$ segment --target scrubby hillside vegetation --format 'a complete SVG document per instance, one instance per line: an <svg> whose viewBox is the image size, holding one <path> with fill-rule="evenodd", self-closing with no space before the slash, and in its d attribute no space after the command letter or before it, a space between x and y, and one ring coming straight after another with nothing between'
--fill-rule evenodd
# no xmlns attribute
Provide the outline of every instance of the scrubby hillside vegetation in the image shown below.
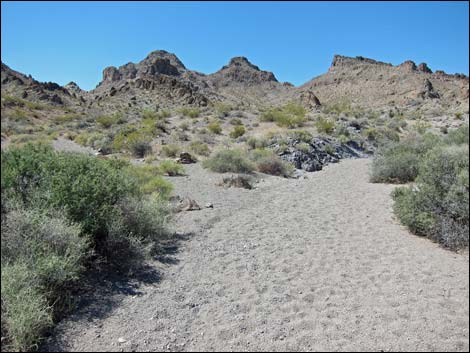
<svg viewBox="0 0 470 353"><path fill-rule="evenodd" d="M105 68L101 82L92 91L84 91L72 82L63 87L51 82L39 82L1 63L1 139L2 143L1 176L2 350L31 350L37 348L54 324L73 309L75 290L94 266L104 266L112 271L132 272L152 257L160 241L172 236L173 201L178 198L169 179L192 177L183 164L201 163L203 173L228 173L217 186L234 186L252 190L256 177L270 175L287 182L346 158L373 157L370 181L377 183L410 184L395 189L393 193L395 214L413 233L426 236L453 250L468 248L468 195L469 189L468 158L468 76L431 71L425 63L417 65L410 61L397 66L365 58L335 56L329 71L299 87L279 82L273 73L262 70L244 57L233 58L216 73L205 74L190 70L173 54L160 50L151 53L140 62ZM197 206L189 199L187 209L201 209Z"/></svg>

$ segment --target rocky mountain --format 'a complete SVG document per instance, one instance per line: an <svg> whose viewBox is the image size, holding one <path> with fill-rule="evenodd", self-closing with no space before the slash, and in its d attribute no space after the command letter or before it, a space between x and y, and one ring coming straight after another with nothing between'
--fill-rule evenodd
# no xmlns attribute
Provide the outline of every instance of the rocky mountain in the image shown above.
<svg viewBox="0 0 470 353"><path fill-rule="evenodd" d="M11 69L3 63L1 69L2 93L34 101L43 101L55 105L74 106L107 112L120 109L169 108L184 106L210 106L220 101L255 108L279 105L292 100L300 103L310 110L318 109L322 105L334 104L346 101L350 104L368 108L398 107L402 109L434 111L468 111L469 78L461 74L450 75L440 71L433 72L424 62L418 65L409 60L397 66L367 58L335 55L328 72L312 79L299 87L279 82L272 72L262 70L244 57L235 57L214 74L204 74L188 69L175 54L162 50L152 52L140 62L105 68L101 82L92 91L85 91L72 81L64 87L50 82L42 83Z"/></svg>
<svg viewBox="0 0 470 353"><path fill-rule="evenodd" d="M40 82L32 78L32 77L13 70L3 63L1 63L1 85L2 95L8 95L32 101L48 103L52 105L62 106L67 105L80 104L78 100L75 92L71 92L66 88L52 82Z"/></svg>
<svg viewBox="0 0 470 353"><path fill-rule="evenodd" d="M311 80L297 89L301 92L312 91L322 103L334 103L346 100L354 104L370 108L394 106L406 109L414 109L421 108L425 109L462 110L468 110L469 88L469 78L462 74L449 75L441 71L433 72L426 63L416 64L412 61L408 61L396 66L386 63L362 57L348 57L335 55L328 72Z"/></svg>

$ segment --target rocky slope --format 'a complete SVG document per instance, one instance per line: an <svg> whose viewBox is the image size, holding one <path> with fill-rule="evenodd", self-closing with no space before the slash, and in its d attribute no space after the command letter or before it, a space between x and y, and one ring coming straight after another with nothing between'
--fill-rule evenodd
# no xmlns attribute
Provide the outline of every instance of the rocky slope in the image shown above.
<svg viewBox="0 0 470 353"><path fill-rule="evenodd" d="M108 67L103 70L102 80L95 89L88 92L80 89L73 81L64 87L51 82L41 83L2 64L2 95L9 95L33 101L43 101L54 105L75 106L109 112L123 109L136 111L145 108L171 108L185 106L210 106L218 102L226 102L250 108L268 107L274 105L279 105L292 100L300 103L311 111L324 104L335 104L342 102L366 108L395 108L424 111L436 115L446 112L468 112L469 92L469 78L461 74L450 75L440 71L434 72L424 63L417 65L411 60L397 66L361 57L354 58L336 55L328 72L298 87L278 81L272 72L262 70L244 57L234 57L216 73L204 74L189 69L173 54L160 49L151 53L139 63L128 63L119 67Z"/></svg>
<svg viewBox="0 0 470 353"><path fill-rule="evenodd" d="M426 110L432 109L437 110L468 110L469 94L469 78L461 74L450 75L440 71L434 72L424 63L417 65L412 61L406 61L398 66L361 57L354 58L336 55L327 73L317 77L299 87L299 91L313 91L322 103L334 103L345 101L368 108L396 107L414 109L421 107Z"/></svg>

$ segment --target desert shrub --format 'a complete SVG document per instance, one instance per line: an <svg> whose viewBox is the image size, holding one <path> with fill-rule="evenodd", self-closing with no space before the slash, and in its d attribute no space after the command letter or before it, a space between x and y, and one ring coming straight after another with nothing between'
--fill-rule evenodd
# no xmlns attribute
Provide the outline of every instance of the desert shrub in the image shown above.
<svg viewBox="0 0 470 353"><path fill-rule="evenodd" d="M178 112L185 116L192 118L195 118L199 117L200 114L200 110L197 108L193 108L185 107L180 109L179 108Z"/></svg>
<svg viewBox="0 0 470 353"><path fill-rule="evenodd" d="M143 109L141 113L141 116L142 120L156 120L158 117L158 115L156 111L148 109Z"/></svg>
<svg viewBox="0 0 470 353"><path fill-rule="evenodd" d="M82 264L90 251L109 260L116 257L114 251L116 223L127 231L119 236L123 245L123 237L127 237L127 243L139 244L135 239L147 247L164 232L161 224L166 224L168 213L161 211L164 207L164 198L168 196L172 186L158 175L149 177L146 184L141 184L135 167L124 161L100 159L86 155L60 152L56 152L49 146L29 144L21 148L12 147L1 153L2 224L1 231L2 291L2 336L7 338L5 344L15 349L28 350L33 348L52 321L54 316L66 310L71 302L68 285L77 278L83 268ZM153 189L155 200L147 205L146 196L142 199L143 188ZM123 205L127 205L133 209L123 209Z"/></svg>
<svg viewBox="0 0 470 353"><path fill-rule="evenodd" d="M389 128L380 128L382 129L378 130L378 139L381 140L386 140L398 142L400 140L400 136L397 131Z"/></svg>
<svg viewBox="0 0 470 353"><path fill-rule="evenodd" d="M242 125L238 125L233 128L229 135L230 137L235 139L239 137L244 135L246 131L244 126Z"/></svg>
<svg viewBox="0 0 470 353"><path fill-rule="evenodd" d="M222 129L219 122L217 121L213 121L209 123L207 127L209 130L211 132L215 134L221 134L222 130Z"/></svg>
<svg viewBox="0 0 470 353"><path fill-rule="evenodd" d="M115 162L95 158L86 155L67 153L57 153L47 146L26 145L22 148L10 149L2 154L2 189L20 201L26 206L33 204L39 204L41 208L53 208L64 209L69 219L80 224L84 233L91 235L94 240L98 240L106 234L106 223L108 218L113 216L112 206L121 198L136 193L137 187L131 179L121 172L122 166Z"/></svg>
<svg viewBox="0 0 470 353"><path fill-rule="evenodd" d="M80 119L82 117L78 114L72 113L67 113L69 114L62 115L54 118L54 120L58 123L65 123Z"/></svg>
<svg viewBox="0 0 470 353"><path fill-rule="evenodd" d="M468 124L464 125L463 125L456 129L449 130L447 135L443 141L447 144L469 144L469 125Z"/></svg>
<svg viewBox="0 0 470 353"><path fill-rule="evenodd" d="M454 115L457 120L462 120L463 114L460 112L456 112Z"/></svg>
<svg viewBox="0 0 470 353"><path fill-rule="evenodd" d="M163 109L157 112L157 119L165 119L170 117L171 115L171 111L166 109Z"/></svg>
<svg viewBox="0 0 470 353"><path fill-rule="evenodd" d="M127 127L117 133L114 137L113 145L113 149L117 151L127 151L131 153L138 158L144 157L151 149L150 144L151 140L151 136L143 132L138 131L132 127Z"/></svg>
<svg viewBox="0 0 470 353"><path fill-rule="evenodd" d="M351 138L347 135L343 135L343 134L338 136L338 142L343 143L341 144L345 144L351 141Z"/></svg>
<svg viewBox="0 0 470 353"><path fill-rule="evenodd" d="M80 227L70 222L57 212L48 215L45 211L17 208L9 212L7 216L2 219L1 252L2 270L1 274L2 326L2 337L7 338L7 346L12 350L28 351L34 348L45 331L52 324L54 316L63 311L67 304L68 299L64 287L72 281L77 279L83 268L83 262L88 252L88 245L85 238L80 236Z"/></svg>
<svg viewBox="0 0 470 353"><path fill-rule="evenodd" d="M92 133L87 132L83 132L75 136L74 141L79 144L83 146L90 146L95 138L95 136L98 138L100 138L104 135L100 133L96 133L96 135Z"/></svg>
<svg viewBox="0 0 470 353"><path fill-rule="evenodd" d="M187 121L183 121L179 126L182 131L188 131L189 129L189 123Z"/></svg>
<svg viewBox="0 0 470 353"><path fill-rule="evenodd" d="M250 159L254 162L257 171L267 174L287 177L291 176L294 170L293 165L284 161L277 155L273 151L266 149L253 149L250 154Z"/></svg>
<svg viewBox="0 0 470 353"><path fill-rule="evenodd" d="M328 144L324 146L323 149L326 153L331 154L332 154L332 155L336 153L336 150L332 145Z"/></svg>
<svg viewBox="0 0 470 353"><path fill-rule="evenodd" d="M301 142L296 145L296 147L297 149L305 153L308 153L310 150L310 146L309 144L304 142Z"/></svg>
<svg viewBox="0 0 470 353"><path fill-rule="evenodd" d="M306 120L305 117L305 109L302 107L293 103L289 103L281 108L273 108L265 112L260 116L260 120L266 122L275 122L278 126L290 128L299 127L303 126Z"/></svg>
<svg viewBox="0 0 470 353"><path fill-rule="evenodd" d="M217 103L213 106L215 107L215 111L221 116L226 117L233 108L231 105L223 103Z"/></svg>
<svg viewBox="0 0 470 353"><path fill-rule="evenodd" d="M427 153L419 168L419 175L416 181L417 185L413 187L401 188L394 191L393 196L395 201L394 210L401 222L409 227L411 231L421 235L425 235L449 248L456 248L468 246L469 240L469 156L468 145L452 146L438 146Z"/></svg>
<svg viewBox="0 0 470 353"><path fill-rule="evenodd" d="M243 125L243 123L240 118L233 118L230 120L230 124L235 126L239 125Z"/></svg>
<svg viewBox="0 0 470 353"><path fill-rule="evenodd" d="M169 144L167 145L163 145L161 149L162 154L167 157L175 158L181 151L181 150L180 146L173 144Z"/></svg>
<svg viewBox="0 0 470 353"><path fill-rule="evenodd" d="M185 170L183 166L182 165L170 160L166 160L161 162L160 162L158 166L159 170L162 174L166 174L169 176L173 176L184 175Z"/></svg>
<svg viewBox="0 0 470 353"><path fill-rule="evenodd" d="M287 133L288 136L295 140L299 140L303 142L308 143L312 140L313 136L311 133L305 130L292 130Z"/></svg>
<svg viewBox="0 0 470 353"><path fill-rule="evenodd" d="M173 190L172 184L161 177L162 172L158 166L150 165L127 165L126 169L126 173L130 175L136 182L141 193L146 194L150 194L154 193L158 194L160 198L167 199L170 195Z"/></svg>
<svg viewBox="0 0 470 353"><path fill-rule="evenodd" d="M314 124L316 128L319 133L331 134L335 129L335 122L333 121L320 116L315 122Z"/></svg>
<svg viewBox="0 0 470 353"><path fill-rule="evenodd" d="M200 141L193 141L192 143L191 141L190 147L191 151L198 155L203 156L209 156L210 152L210 150L207 144Z"/></svg>
<svg viewBox="0 0 470 353"><path fill-rule="evenodd" d="M305 116L306 112L305 108L302 106L298 104L291 102L290 102L283 107L283 109L286 113L291 114L295 116L301 117Z"/></svg>
<svg viewBox="0 0 470 353"><path fill-rule="evenodd" d="M370 141L375 141L377 140L379 136L379 132L378 132L377 128L372 127L367 129L364 132L365 137Z"/></svg>
<svg viewBox="0 0 470 353"><path fill-rule="evenodd" d="M96 118L96 122L100 125L105 128L108 128L116 124L121 124L125 122L126 121L122 114L118 113L116 113L112 115L103 115Z"/></svg>
<svg viewBox="0 0 470 353"><path fill-rule="evenodd" d="M114 260L113 264L121 268L132 269L139 266L140 259L144 258L153 253L158 241L168 237L170 233L168 228L172 218L172 214L169 206L167 202L163 202L156 194L152 194L139 199L132 198L124 199L118 203L117 208L119 216L111 220L108 226L109 230L109 234L106 239L105 248L114 256L110 259Z"/></svg>
<svg viewBox="0 0 470 353"><path fill-rule="evenodd" d="M203 166L211 170L212 171L222 173L226 172L241 173L249 173L254 170L254 166L248 159L243 151L236 149L225 149L217 152L210 158L203 162Z"/></svg>
<svg viewBox="0 0 470 353"><path fill-rule="evenodd" d="M412 181L417 177L418 173L419 165L426 152L441 142L437 136L429 134L424 136L416 135L412 135L400 142L390 141L379 147L373 160L371 172L371 182L381 182L404 183Z"/></svg>
<svg viewBox="0 0 470 353"><path fill-rule="evenodd" d="M266 147L269 145L269 141L266 139L262 137L256 137L252 136L248 138L246 142L251 149L261 148L265 148Z"/></svg>
<svg viewBox="0 0 470 353"><path fill-rule="evenodd" d="M150 142L146 139L133 139L128 142L130 151L132 155L138 158L142 158L150 152L151 152L151 147Z"/></svg>

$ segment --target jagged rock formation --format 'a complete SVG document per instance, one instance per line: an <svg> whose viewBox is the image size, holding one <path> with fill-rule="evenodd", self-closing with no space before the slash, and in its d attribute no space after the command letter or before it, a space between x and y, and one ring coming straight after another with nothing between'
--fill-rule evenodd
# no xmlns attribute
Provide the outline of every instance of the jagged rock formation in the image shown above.
<svg viewBox="0 0 470 353"><path fill-rule="evenodd" d="M208 78L215 87L228 86L234 83L239 83L251 85L257 85L269 82L278 82L273 73L271 72L259 70L259 67L250 63L248 59L244 57L235 57L230 60L228 65L222 67L222 69L213 74L209 75Z"/></svg>
<svg viewBox="0 0 470 353"><path fill-rule="evenodd" d="M320 100L318 98L314 93L313 91L309 90L300 93L300 104L302 104L306 109L311 110L315 109L321 106Z"/></svg>
<svg viewBox="0 0 470 353"><path fill-rule="evenodd" d="M449 75L438 69L434 74L426 63L416 64L409 60L397 66L391 64L362 57L350 57L335 55L328 71L299 87L295 87L287 82L280 83L272 72L262 70L244 57L232 58L229 63L213 74L203 74L189 69L173 54L160 49L152 52L140 62L127 64L117 67L110 66L104 69L102 80L95 89L88 92L81 89L72 81L64 87L52 82L40 83L32 78L15 71L2 63L2 93L9 94L29 100L47 102L54 105L79 106L84 110L90 109L106 113L115 111L117 107L125 107L137 111L143 108L170 108L188 105L205 107L217 102L227 102L247 107L281 105L289 101L297 101L309 110L316 110L322 105L343 101L366 108L391 107L416 110L420 107L456 111L468 110L468 77L462 74Z"/></svg>
<svg viewBox="0 0 470 353"><path fill-rule="evenodd" d="M70 101L70 94L67 89L53 82L48 82L42 83L35 80L30 76L27 76L14 70L13 70L3 63L1 63L1 73L2 95L4 94L16 96L33 101L40 101L49 103L55 105L64 105L64 102Z"/></svg>
<svg viewBox="0 0 470 353"><path fill-rule="evenodd" d="M426 63L416 64L409 60L397 66L387 63L361 57L355 58L335 55L328 72L315 78L298 88L300 92L312 90L321 102L327 104L342 101L347 101L354 105L368 108L389 107L411 108L415 109L420 106L447 109L451 107L458 109L468 109L468 99L465 95L465 90L468 89L469 81L468 77L460 74L452 75L445 74L442 70L433 73Z"/></svg>

